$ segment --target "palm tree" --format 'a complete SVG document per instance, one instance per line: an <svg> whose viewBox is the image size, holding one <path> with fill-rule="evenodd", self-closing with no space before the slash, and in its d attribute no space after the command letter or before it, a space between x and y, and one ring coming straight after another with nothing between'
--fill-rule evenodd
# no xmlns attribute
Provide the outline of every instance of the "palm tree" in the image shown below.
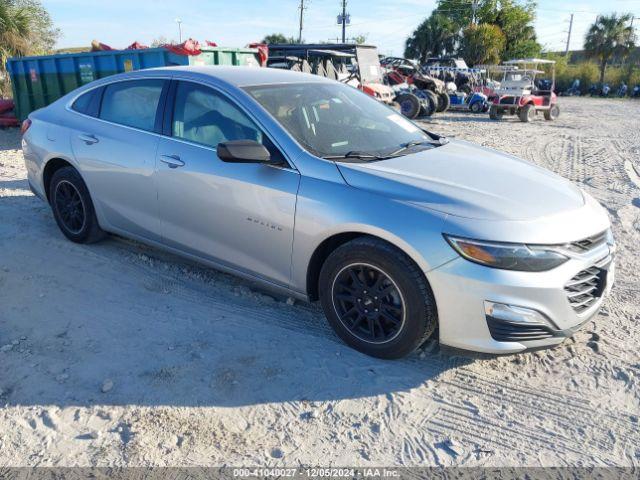
<svg viewBox="0 0 640 480"><path fill-rule="evenodd" d="M456 28L451 20L443 15L438 13L434 13L420 25L406 41L405 56L417 59L422 63L430 56L441 56L454 51L458 38Z"/></svg>
<svg viewBox="0 0 640 480"><path fill-rule="evenodd" d="M31 31L31 23L29 13L27 9L16 6L14 3L7 0L0 0L0 61L3 67L9 57L16 56L27 55L30 49L29 39Z"/></svg>
<svg viewBox="0 0 640 480"><path fill-rule="evenodd" d="M587 33L585 39L584 48L588 56L595 59L599 62L600 76L600 83L603 84L607 65L613 57L621 59L628 55L635 43L635 35L632 27L630 23L632 18L631 14L618 15L614 13L608 16L598 16L594 24L592 24Z"/></svg>
<svg viewBox="0 0 640 480"><path fill-rule="evenodd" d="M59 30L53 27L52 21L48 13L39 0L0 0L0 95L8 95L10 90L5 68L7 59L11 57L48 53L53 47L59 35Z"/></svg>

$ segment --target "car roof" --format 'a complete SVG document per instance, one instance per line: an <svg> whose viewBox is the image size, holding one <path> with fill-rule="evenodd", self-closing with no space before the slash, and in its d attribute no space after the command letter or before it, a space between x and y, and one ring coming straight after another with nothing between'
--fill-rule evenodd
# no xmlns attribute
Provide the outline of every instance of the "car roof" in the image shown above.
<svg viewBox="0 0 640 480"><path fill-rule="evenodd" d="M159 72L165 71L170 73L181 72L191 75L210 77L215 78L232 85L239 87L263 85L289 83L307 83L330 82L333 80L315 75L276 68L244 66L181 66L179 67L165 67L153 69L154 71ZM142 70L140 74L144 74L144 70Z"/></svg>

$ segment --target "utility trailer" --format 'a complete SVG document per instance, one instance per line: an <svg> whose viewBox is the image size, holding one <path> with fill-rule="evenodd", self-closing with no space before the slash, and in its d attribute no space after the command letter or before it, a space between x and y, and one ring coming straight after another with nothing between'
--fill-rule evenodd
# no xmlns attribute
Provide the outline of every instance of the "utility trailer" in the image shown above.
<svg viewBox="0 0 640 480"><path fill-rule="evenodd" d="M269 67L295 70L327 77L337 80L355 87L367 94L386 104L398 109L397 95L392 88L383 82L383 70L380 64L377 47L370 45L346 44L271 44L269 48Z"/></svg>

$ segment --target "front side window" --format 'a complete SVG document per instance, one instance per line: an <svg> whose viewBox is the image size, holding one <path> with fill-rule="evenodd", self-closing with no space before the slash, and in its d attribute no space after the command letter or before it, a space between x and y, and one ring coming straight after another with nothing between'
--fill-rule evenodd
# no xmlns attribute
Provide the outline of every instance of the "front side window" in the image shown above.
<svg viewBox="0 0 640 480"><path fill-rule="evenodd" d="M148 131L154 131L158 106L165 80L157 79L144 80L124 81L108 85L105 89L100 112L100 118L107 121Z"/></svg>
<svg viewBox="0 0 640 480"><path fill-rule="evenodd" d="M302 83L248 87L246 89L302 146L315 155L329 158L357 152L380 156L388 155L407 145L427 143L432 140L423 130L393 110L352 87L336 83Z"/></svg>
<svg viewBox="0 0 640 480"><path fill-rule="evenodd" d="M258 127L240 110L226 99L208 87L188 82L179 82L177 86L172 128L172 133L174 137L215 148L219 143L234 140L252 140L266 144L266 139Z"/></svg>

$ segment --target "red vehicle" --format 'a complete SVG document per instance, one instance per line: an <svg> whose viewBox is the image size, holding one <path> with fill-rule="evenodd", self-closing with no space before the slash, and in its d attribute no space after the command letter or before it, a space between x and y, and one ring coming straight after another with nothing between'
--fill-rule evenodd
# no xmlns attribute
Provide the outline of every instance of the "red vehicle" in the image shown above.
<svg viewBox="0 0 640 480"><path fill-rule="evenodd" d="M557 104L557 97L553 90L555 86L555 61L543 59L521 59L504 62L503 77L498 88L489 112L491 119L499 120L506 114L517 115L522 122L531 122L539 112L543 112L545 120L554 120L559 116L560 110ZM536 76L547 73L536 68L541 64L551 65L551 80L544 79L536 80Z"/></svg>

